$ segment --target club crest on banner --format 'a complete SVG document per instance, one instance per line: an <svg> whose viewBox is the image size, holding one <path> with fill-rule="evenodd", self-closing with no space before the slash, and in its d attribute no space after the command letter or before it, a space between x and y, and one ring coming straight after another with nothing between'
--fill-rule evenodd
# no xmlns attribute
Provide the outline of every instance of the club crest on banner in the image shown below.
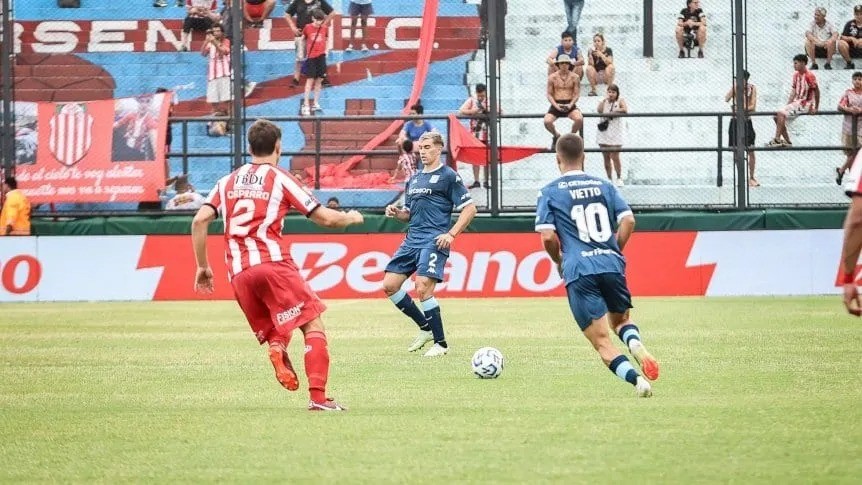
<svg viewBox="0 0 862 485"><path fill-rule="evenodd" d="M70 168L85 157L92 145L92 127L95 119L88 113L84 104L78 103L59 104L49 123L50 127L49 149L59 163Z"/></svg>

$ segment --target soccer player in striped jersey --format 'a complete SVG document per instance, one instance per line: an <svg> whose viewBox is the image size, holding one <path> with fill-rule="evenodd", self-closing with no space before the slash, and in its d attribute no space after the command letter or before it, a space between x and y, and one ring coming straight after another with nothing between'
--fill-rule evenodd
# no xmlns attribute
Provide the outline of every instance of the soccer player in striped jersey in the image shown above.
<svg viewBox="0 0 862 485"><path fill-rule="evenodd" d="M425 132L417 141L419 153L424 168L409 179L406 185L404 206L400 208L394 205L386 206L385 215L409 224L407 236L385 269L383 290L396 307L413 320L419 328L419 332L407 351L414 352L433 340L434 345L424 353L425 357L444 356L448 351L439 304L434 296L436 284L442 281L444 269L452 242L471 222L477 211L470 194L459 175L451 168L442 164L440 158L444 144L442 136L437 132ZM418 308L412 298L401 287L414 272L417 273L415 287L421 302L422 310ZM450 229L452 210L462 211Z"/></svg>
<svg viewBox="0 0 862 485"><path fill-rule="evenodd" d="M209 224L219 215L224 219L225 258L229 278L237 300L260 344L268 343L269 356L281 385L291 391L298 389L299 382L286 351L293 330L299 328L305 336L305 368L310 394L309 411L340 411L345 408L326 396L326 386L329 370L329 356L326 337L321 316L326 307L301 275L282 239L283 219L291 208L323 227L336 228L363 223L363 216L357 211L342 212L324 207L293 175L277 167L281 151L281 131L274 123L259 119L249 129L247 138L252 161L219 180L194 218L192 225L192 240L197 263L195 290L209 294L213 289L213 274L208 262L206 241Z"/></svg>
<svg viewBox="0 0 862 485"><path fill-rule="evenodd" d="M859 296L856 277L858 261L862 250L862 161L860 157L861 151L857 151L854 162L844 181L845 194L851 199L844 225L844 232L841 261L842 274L841 281L843 285L843 299L846 309L851 315L862 316L862 303Z"/></svg>
<svg viewBox="0 0 862 485"><path fill-rule="evenodd" d="M659 365L642 343L639 330L630 319L631 298L625 278L625 259L621 253L634 229L635 221L632 212L613 184L608 180L588 175L583 172L584 152L583 138L575 134L564 134L556 144L557 162L562 176L541 189L537 204L536 231L540 233L544 248L556 264L565 281L568 300L575 319L585 336L598 352L602 360L618 377L635 386L638 397L648 397L652 395L651 385L633 367L625 356L610 341L608 330L609 324L640 364L644 376L653 381L659 377Z"/></svg>

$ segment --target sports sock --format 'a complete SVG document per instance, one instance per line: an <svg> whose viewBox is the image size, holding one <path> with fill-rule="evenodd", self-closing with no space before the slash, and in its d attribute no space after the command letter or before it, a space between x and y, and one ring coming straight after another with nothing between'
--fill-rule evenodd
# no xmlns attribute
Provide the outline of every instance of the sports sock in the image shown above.
<svg viewBox="0 0 862 485"><path fill-rule="evenodd" d="M636 385L639 374L637 372L633 367L625 355L619 355L610 362L608 368L620 378L633 385Z"/></svg>
<svg viewBox="0 0 862 485"><path fill-rule="evenodd" d="M440 345L443 347L448 347L445 338L441 313L440 310L439 305L435 297L432 296L428 299L421 302L427 325L429 325L433 335L435 343Z"/></svg>
<svg viewBox="0 0 862 485"><path fill-rule="evenodd" d="M421 330L428 331L430 328L423 313L416 305L412 298L402 289L389 297L399 310L409 317L418 325Z"/></svg>
<svg viewBox="0 0 862 485"><path fill-rule="evenodd" d="M274 330L271 334L272 336L268 339L269 347L280 347L280 350L286 351L290 341L290 335L279 335Z"/></svg>
<svg viewBox="0 0 862 485"><path fill-rule="evenodd" d="M629 348L631 348L630 342L634 340L640 341L641 339L638 327L632 323L627 323L629 324L624 325L619 329L618 334L621 341Z"/></svg>
<svg viewBox="0 0 862 485"><path fill-rule="evenodd" d="M313 402L326 402L326 394L325 390L328 377L330 359L329 356L326 337L323 332L314 331L305 334L305 370L308 380L310 397Z"/></svg>

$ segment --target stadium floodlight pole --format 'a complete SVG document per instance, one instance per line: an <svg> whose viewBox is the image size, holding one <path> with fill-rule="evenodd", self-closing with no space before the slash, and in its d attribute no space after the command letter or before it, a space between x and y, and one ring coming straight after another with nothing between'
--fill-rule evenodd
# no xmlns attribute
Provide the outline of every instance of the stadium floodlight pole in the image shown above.
<svg viewBox="0 0 862 485"><path fill-rule="evenodd" d="M2 124L0 134L1 140L0 144L2 148L0 168L4 169L5 174L14 174L15 148L14 136L15 132L14 121L14 110L12 102L14 91L14 73L13 69L14 61L14 31L12 21L11 0L0 0L0 6L2 10L0 17L2 21L2 37L0 41L2 48L0 63L0 76L2 76L2 85L0 89L2 93Z"/></svg>
<svg viewBox="0 0 862 485"><path fill-rule="evenodd" d="M735 98L736 136L736 140L732 140L734 147L733 157L736 169L736 175L737 209L745 209L748 205L748 178L746 174L747 168L745 163L747 134L746 111L747 105L744 73L746 61L745 57L745 41L743 5L743 0L734 0L734 24L736 33L735 42L736 57L735 62L735 85L736 89Z"/></svg>
<svg viewBox="0 0 862 485"><path fill-rule="evenodd" d="M498 8L496 0L488 0L487 5L487 30L487 43L488 47L487 56L488 73L489 81L487 88L487 93L489 106L488 121L488 142L489 150L488 165L484 168L489 171L490 189L490 208L492 216L499 216L500 209L499 205L500 181L498 174L498 156L499 136L497 123L498 119L498 54L500 46L497 45L497 36L498 26L497 22Z"/></svg>
<svg viewBox="0 0 862 485"><path fill-rule="evenodd" d="M232 167L237 168L243 164L245 147L244 138L244 86L245 74L243 54L244 37L243 30L243 1L233 1L231 7L231 28L232 32L231 47L231 60L233 76L232 81L232 117L230 121L232 129L233 154Z"/></svg>

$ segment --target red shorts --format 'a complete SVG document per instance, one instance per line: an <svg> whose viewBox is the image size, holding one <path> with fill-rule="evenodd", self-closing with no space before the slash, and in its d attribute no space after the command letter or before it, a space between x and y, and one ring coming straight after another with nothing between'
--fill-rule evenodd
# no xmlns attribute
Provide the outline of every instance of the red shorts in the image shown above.
<svg viewBox="0 0 862 485"><path fill-rule="evenodd" d="M250 17L255 20L263 20L263 18L265 11L266 2L258 4L252 4L244 3L245 10Z"/></svg>
<svg viewBox="0 0 862 485"><path fill-rule="evenodd" d="M275 335L287 335L295 329L317 318L327 308L302 277L293 261L262 263L245 270L234 277L231 282L236 298L260 344L266 342Z"/></svg>

